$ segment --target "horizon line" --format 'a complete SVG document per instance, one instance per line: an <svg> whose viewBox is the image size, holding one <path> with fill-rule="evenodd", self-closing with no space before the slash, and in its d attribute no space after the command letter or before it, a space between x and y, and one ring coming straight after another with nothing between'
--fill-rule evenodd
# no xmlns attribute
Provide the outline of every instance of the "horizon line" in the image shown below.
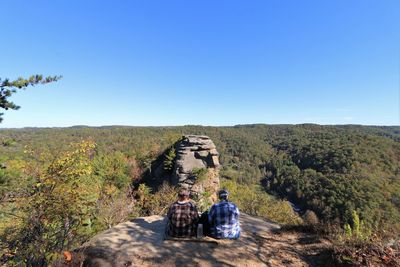
<svg viewBox="0 0 400 267"><path fill-rule="evenodd" d="M250 123L227 125L211 125L193 124L171 125L117 125L119 124L113 125L81 125L59 126L34 126L12 127L0 127L0 130L26 129L34 129L69 128L93 128L114 127L121 127L144 128L148 127L151 128L161 128L186 127L190 126L199 127L226 127L249 126L261 125L270 126L296 126L305 125L328 126L354 126L377 127L400 127L400 125L361 124L326 124L312 123L306 122L304 123L269 123L271 124L265 123Z"/></svg>

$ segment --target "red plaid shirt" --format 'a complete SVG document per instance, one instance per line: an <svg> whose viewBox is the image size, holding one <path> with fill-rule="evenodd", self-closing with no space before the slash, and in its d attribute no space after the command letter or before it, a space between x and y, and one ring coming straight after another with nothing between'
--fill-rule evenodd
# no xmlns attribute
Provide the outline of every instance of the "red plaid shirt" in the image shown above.
<svg viewBox="0 0 400 267"><path fill-rule="evenodd" d="M194 236L196 229L196 224L199 218L197 209L195 204L191 202L182 202L176 201L178 202L173 203L169 209L168 214L169 223L168 234L169 236L183 237Z"/></svg>

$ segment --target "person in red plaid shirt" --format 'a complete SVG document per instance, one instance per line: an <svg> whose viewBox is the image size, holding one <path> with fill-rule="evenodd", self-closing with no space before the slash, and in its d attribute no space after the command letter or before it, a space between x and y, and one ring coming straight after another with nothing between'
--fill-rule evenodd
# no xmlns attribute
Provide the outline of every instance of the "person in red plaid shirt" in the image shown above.
<svg viewBox="0 0 400 267"><path fill-rule="evenodd" d="M169 220L168 229L168 235L175 237L186 237L195 236L196 232L196 227L199 217L196 205L189 199L190 193L186 190L180 190L178 194L178 201L174 202L170 207L167 216Z"/></svg>

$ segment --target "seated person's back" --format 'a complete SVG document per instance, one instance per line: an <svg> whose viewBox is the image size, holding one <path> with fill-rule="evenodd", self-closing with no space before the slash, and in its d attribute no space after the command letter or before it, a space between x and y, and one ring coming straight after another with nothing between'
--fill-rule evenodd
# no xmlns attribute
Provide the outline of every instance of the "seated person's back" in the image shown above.
<svg viewBox="0 0 400 267"><path fill-rule="evenodd" d="M174 202L170 207L167 215L169 220L168 229L168 235L176 237L185 237L194 236L196 232L196 224L198 220L198 213L196 205L190 201L189 196L189 192L186 190L181 190L178 195L178 201Z"/></svg>
<svg viewBox="0 0 400 267"><path fill-rule="evenodd" d="M239 216L240 214L238 209L236 205L228 201L228 194L229 194L227 190L221 190L218 194L220 201L212 206L208 215L208 218L210 226L210 232L211 236L215 238L230 239L234 239L239 238L240 234Z"/></svg>

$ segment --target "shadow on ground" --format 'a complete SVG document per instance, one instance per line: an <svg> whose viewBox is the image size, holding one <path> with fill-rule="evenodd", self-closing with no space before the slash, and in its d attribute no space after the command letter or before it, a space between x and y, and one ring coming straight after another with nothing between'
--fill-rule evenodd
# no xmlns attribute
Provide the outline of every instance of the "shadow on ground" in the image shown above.
<svg viewBox="0 0 400 267"><path fill-rule="evenodd" d="M294 236L286 237L273 231L279 229L279 226L259 218L243 214L241 217L242 235L238 241L224 241L217 243L181 241L164 240L165 218L160 216L152 216L140 218L120 224L96 236L79 250L85 257L84 266L219 266L322 266L329 261L323 257L324 250L321 242L311 242L311 237L303 236Z"/></svg>

